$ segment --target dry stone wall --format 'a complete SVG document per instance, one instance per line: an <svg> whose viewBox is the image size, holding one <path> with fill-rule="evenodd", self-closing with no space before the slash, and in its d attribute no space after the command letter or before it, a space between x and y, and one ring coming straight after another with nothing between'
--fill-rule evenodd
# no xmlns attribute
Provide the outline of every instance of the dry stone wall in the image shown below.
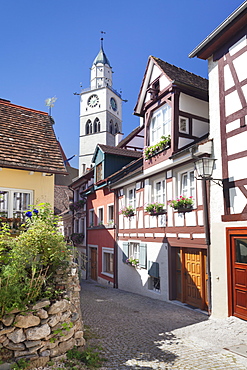
<svg viewBox="0 0 247 370"><path fill-rule="evenodd" d="M21 312L17 310L13 311L0 319L0 360L3 362L14 362L23 358L31 361L33 366L44 366L48 361L61 359L67 351L75 346L80 347L84 346L85 342L83 335L83 326L80 308L80 289L77 264L71 261L71 265L65 271L59 270L55 278L57 289L62 289L65 293L62 299L56 301L52 301L48 299L43 299L32 306Z"/></svg>

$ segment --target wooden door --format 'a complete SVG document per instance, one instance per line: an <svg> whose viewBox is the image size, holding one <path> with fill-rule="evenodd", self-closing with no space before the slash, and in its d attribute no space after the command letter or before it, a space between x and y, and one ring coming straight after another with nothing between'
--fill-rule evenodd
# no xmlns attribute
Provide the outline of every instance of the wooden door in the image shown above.
<svg viewBox="0 0 247 370"><path fill-rule="evenodd" d="M204 258L204 254L202 250L196 249L184 249L184 293L184 301L188 304L201 309L205 309L205 279L206 281L205 273Z"/></svg>
<svg viewBox="0 0 247 370"><path fill-rule="evenodd" d="M232 277L233 301L233 315L245 320L247 320L247 235L242 235L244 236L238 235L239 236L231 236L231 253L232 269L231 273Z"/></svg>
<svg viewBox="0 0 247 370"><path fill-rule="evenodd" d="M91 263L90 276L92 280L96 280L97 282L97 248L90 248L91 250Z"/></svg>

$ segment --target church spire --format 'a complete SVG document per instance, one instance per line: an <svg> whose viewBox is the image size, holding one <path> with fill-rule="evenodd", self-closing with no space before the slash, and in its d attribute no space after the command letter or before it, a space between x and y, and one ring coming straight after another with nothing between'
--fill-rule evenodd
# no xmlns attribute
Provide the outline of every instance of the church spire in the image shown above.
<svg viewBox="0 0 247 370"><path fill-rule="evenodd" d="M100 50L93 62L91 70L91 89L92 89L109 86L110 88L112 85L112 68L110 62L105 53L103 47L103 38L101 38L100 41ZM103 33L105 32L100 32Z"/></svg>
<svg viewBox="0 0 247 370"><path fill-rule="evenodd" d="M101 38L100 42L101 40L100 50L98 54L94 60L93 65L96 65L100 63L104 65L108 64L107 65L111 68L111 66L108 58L107 58L103 48L103 38Z"/></svg>

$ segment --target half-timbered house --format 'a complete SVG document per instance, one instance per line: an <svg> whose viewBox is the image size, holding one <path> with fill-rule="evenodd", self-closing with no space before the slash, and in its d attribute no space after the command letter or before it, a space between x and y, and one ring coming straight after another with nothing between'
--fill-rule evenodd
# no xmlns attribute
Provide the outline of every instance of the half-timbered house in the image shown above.
<svg viewBox="0 0 247 370"><path fill-rule="evenodd" d="M114 192L108 187L112 179L122 175L118 172L122 169L128 167L129 163L143 156L141 150L129 150L101 144L97 144L92 161L93 168L74 182L71 186L74 190L74 232L74 241L80 254L80 265L87 271L82 275L103 284L109 284L115 287L117 286L117 276L116 272L117 266L115 259L116 221L116 211L114 203ZM78 211L75 206L81 202L83 207Z"/></svg>
<svg viewBox="0 0 247 370"><path fill-rule="evenodd" d="M211 236L212 242L211 251L212 289L212 312L214 316L224 317L228 315L234 315L243 319L247 320L247 181L247 153L246 149L247 135L247 44L247 0L190 53L190 57L197 57L208 61L209 81L210 127L210 136L214 138L214 154L216 162L213 178L223 179L223 188L211 181Z"/></svg>
<svg viewBox="0 0 247 370"><path fill-rule="evenodd" d="M207 246L204 229L201 183L195 181L194 170L194 158L203 155L211 155L212 147L212 141L207 139L209 128L208 103L208 81L196 75L172 65L154 57L150 57L146 69L134 113L143 120L145 146L143 156L143 171L126 175L116 181L111 185L118 197L119 206L118 243L118 284L119 288L163 300L177 300L205 310L207 306L206 270ZM178 198L184 202L193 203L192 207L180 209L171 207L170 201Z"/></svg>

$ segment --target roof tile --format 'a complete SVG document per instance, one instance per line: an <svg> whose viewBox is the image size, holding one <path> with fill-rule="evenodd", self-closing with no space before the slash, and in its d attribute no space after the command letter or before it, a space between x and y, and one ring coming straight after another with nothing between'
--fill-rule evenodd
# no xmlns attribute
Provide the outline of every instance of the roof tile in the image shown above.
<svg viewBox="0 0 247 370"><path fill-rule="evenodd" d="M59 173L66 173L60 149L53 129L51 117L46 113L15 105L5 100L0 99L0 166L9 168L26 169L40 172Z"/></svg>

